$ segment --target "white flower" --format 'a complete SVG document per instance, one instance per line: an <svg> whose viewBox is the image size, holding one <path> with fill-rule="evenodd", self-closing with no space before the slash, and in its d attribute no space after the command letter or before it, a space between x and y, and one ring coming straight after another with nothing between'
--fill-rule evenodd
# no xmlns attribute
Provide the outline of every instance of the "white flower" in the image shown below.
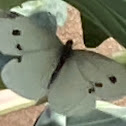
<svg viewBox="0 0 126 126"><path fill-rule="evenodd" d="M34 0L32 1L27 1L22 4L22 7L19 6L17 7L12 8L11 10L19 13L23 15L28 16L32 15L33 13L45 11L49 12L56 17L57 23L59 26L63 26L67 18L67 3L63 2L65 1L59 0L52 0L54 1L50 0Z"/></svg>

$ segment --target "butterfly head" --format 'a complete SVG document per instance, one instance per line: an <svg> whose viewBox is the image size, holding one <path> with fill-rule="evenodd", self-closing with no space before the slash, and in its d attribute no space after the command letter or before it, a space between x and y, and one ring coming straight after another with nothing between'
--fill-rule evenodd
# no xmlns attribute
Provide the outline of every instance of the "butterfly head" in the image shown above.
<svg viewBox="0 0 126 126"><path fill-rule="evenodd" d="M68 40L66 43L67 46L72 46L73 45L73 41L72 40Z"/></svg>

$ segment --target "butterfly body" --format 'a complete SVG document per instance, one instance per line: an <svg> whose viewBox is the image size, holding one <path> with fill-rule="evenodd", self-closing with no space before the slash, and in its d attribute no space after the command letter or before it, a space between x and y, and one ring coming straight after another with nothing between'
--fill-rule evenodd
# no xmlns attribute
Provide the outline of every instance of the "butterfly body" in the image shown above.
<svg viewBox="0 0 126 126"><path fill-rule="evenodd" d="M50 86L56 78L61 69L66 61L70 56L72 51L72 44L73 44L72 40L68 40L70 41L67 41L65 45L63 47L61 52L61 56L60 57L57 65L56 68L52 74L51 79L50 77L50 81L48 85L48 88L50 88Z"/></svg>

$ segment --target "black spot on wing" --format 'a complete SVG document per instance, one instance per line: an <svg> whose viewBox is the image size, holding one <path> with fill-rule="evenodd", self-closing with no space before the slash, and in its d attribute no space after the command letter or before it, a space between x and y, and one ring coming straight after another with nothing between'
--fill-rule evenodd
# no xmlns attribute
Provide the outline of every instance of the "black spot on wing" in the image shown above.
<svg viewBox="0 0 126 126"><path fill-rule="evenodd" d="M90 94L95 92L95 88L93 87L89 89L88 90L89 95Z"/></svg>
<svg viewBox="0 0 126 126"><path fill-rule="evenodd" d="M110 76L108 77L111 82L111 83L115 84L117 82L117 78L114 76Z"/></svg>
<svg viewBox="0 0 126 126"><path fill-rule="evenodd" d="M99 82L96 82L95 85L95 87L99 87L99 88L103 87L103 84Z"/></svg>
<svg viewBox="0 0 126 126"><path fill-rule="evenodd" d="M12 31L12 35L16 36L20 36L21 35L21 31L17 29L15 29Z"/></svg>
<svg viewBox="0 0 126 126"><path fill-rule="evenodd" d="M22 49L22 48L20 44L17 44L16 47L20 52Z"/></svg>

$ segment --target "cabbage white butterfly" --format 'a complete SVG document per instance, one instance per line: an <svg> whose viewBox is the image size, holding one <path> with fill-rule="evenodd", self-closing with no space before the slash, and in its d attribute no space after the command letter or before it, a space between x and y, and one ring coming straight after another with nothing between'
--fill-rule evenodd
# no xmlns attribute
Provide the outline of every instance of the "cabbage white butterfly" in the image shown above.
<svg viewBox="0 0 126 126"><path fill-rule="evenodd" d="M90 111L95 108L95 104L96 96L106 99L117 98L126 95L126 87L125 80L126 72L125 68L121 65L110 59L102 55L98 54L94 52L83 50L72 50L72 46L73 44L72 40L67 41L65 45L61 44L55 33L56 29L56 22L54 16L46 12L44 12L35 14L29 18L18 15L18 16L11 12L8 17L7 13L0 17L0 39L1 37L0 46L0 50L4 56L9 55L16 57L9 61L3 68L1 74L2 79L6 86L21 95L28 98L38 100L46 95L48 96L48 100L51 108L57 112L70 116L76 113L76 115L84 114ZM38 17L40 19L38 24ZM40 20L41 18L41 24Z"/></svg>

